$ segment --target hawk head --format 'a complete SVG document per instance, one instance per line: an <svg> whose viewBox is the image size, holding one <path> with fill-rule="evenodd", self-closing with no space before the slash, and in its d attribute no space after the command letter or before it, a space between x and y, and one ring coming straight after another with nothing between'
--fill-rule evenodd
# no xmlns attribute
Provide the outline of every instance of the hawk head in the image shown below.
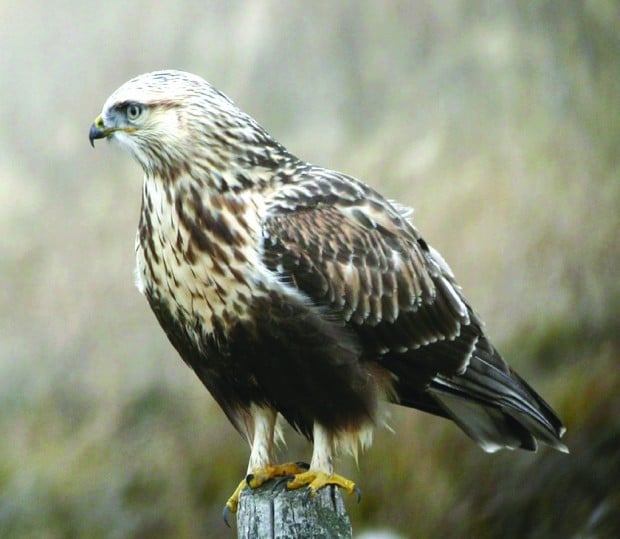
<svg viewBox="0 0 620 539"><path fill-rule="evenodd" d="M171 178L195 166L212 169L224 169L250 152L253 146L263 144L268 136L258 124L234 105L231 100L198 76L182 71L168 70L142 74L125 83L106 100L101 113L90 126L89 139L94 146L94 139L107 138L118 143L136 159L148 175Z"/></svg>

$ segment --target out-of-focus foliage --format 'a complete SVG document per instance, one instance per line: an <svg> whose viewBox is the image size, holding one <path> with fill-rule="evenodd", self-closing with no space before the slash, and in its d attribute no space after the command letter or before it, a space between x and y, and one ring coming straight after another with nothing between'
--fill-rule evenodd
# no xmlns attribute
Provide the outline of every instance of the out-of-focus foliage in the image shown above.
<svg viewBox="0 0 620 539"><path fill-rule="evenodd" d="M272 0L212 2L25 2L0 4L0 303L0 538L193 538L230 536L219 516L224 501L245 471L248 448L168 343L132 283L133 239L139 206L141 172L133 162L105 144L89 149L87 129L107 96L124 81L140 72L169 67L191 70L212 81L300 157L358 176L388 195L416 208L414 223L448 261L506 357L559 412L568 426L569 457L553 452L484 454L449 422L394 406L391 424L396 434L379 430L373 447L356 466L343 458L338 470L356 479L365 493L361 505L349 504L355 530L390 529L407 537L539 537L610 538L620 536L620 377L619 373L620 263L620 5L612 0L448 0L440 2L288 2ZM282 459L307 459L311 448L290 431Z"/></svg>

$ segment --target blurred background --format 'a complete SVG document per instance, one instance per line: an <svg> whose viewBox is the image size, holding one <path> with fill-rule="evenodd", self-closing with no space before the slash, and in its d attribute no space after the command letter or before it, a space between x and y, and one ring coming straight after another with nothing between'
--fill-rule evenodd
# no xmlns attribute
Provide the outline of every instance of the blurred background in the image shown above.
<svg viewBox="0 0 620 539"><path fill-rule="evenodd" d="M486 455L450 422L393 406L391 424L395 432L380 431L358 466L343 457L337 470L357 480L365 496L359 505L347 500L355 534L389 531L401 537L607 538L620 537L620 405L619 333L620 303L620 3L614 0L461 0L392 2L172 1L42 2L0 2L0 525L0 538L196 538L233 536L220 517L223 504L245 472L249 450L204 389L175 353L133 283L134 237L140 204L141 170L128 156L104 143L89 147L87 131L109 93L137 73L164 68L188 69L211 81L301 158L357 176L390 197L415 208L414 222L427 240L445 256L505 357L556 409L567 425L568 456L547 450ZM281 461L309 459L311 447L289 430Z"/></svg>

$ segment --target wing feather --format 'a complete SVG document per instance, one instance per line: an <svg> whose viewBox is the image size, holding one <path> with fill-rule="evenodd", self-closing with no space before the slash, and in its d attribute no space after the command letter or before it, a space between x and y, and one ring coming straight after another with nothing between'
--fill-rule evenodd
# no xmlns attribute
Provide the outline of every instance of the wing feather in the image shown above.
<svg viewBox="0 0 620 539"><path fill-rule="evenodd" d="M311 168L287 186L276 191L263 225L264 236L263 261L280 278L293 283L313 301L322 306L356 334L363 349L363 359L377 362L394 375L396 395L400 403L451 418L485 449L490 451L504 447L536 448L536 439L560 449L565 449L559 440L564 428L549 406L509 368L484 335L482 324L465 300L451 270L440 254L427 244L408 220L409 212L391 203L356 180L326 170Z"/></svg>
<svg viewBox="0 0 620 539"><path fill-rule="evenodd" d="M314 301L327 307L364 335L364 339L379 351L393 350L401 353L430 343L457 337L462 323L470 323L468 310L445 262L438 263L425 242L420 239L416 230L397 208L368 188L353 202L346 193L336 196L333 187L320 189L326 198L304 196L308 189L280 191L279 197L286 196L286 202L274 203L264 225L265 240L263 247L263 257L268 267L293 282Z"/></svg>

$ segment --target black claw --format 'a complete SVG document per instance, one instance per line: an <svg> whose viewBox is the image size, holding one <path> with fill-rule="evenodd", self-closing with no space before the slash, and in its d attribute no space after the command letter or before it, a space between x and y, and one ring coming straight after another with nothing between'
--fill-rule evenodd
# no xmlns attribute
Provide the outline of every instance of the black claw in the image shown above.
<svg viewBox="0 0 620 539"><path fill-rule="evenodd" d="M249 487L251 488L251 484L250 483L254 478L254 474L248 474L245 479L248 486Z"/></svg>
<svg viewBox="0 0 620 539"><path fill-rule="evenodd" d="M311 499L314 492L311 488L308 487L307 490L306 497L305 495L305 500L306 502L310 500Z"/></svg>
<svg viewBox="0 0 620 539"><path fill-rule="evenodd" d="M309 470L310 469L310 465L308 463L301 461L299 461L295 463L299 468L301 468L305 470Z"/></svg>
<svg viewBox="0 0 620 539"><path fill-rule="evenodd" d="M225 523L228 528L231 528L229 521L229 518L231 514L231 510L229 506L227 505L223 508L223 512L222 516Z"/></svg>
<svg viewBox="0 0 620 539"><path fill-rule="evenodd" d="M281 476L273 481L273 485L271 489L271 491L275 491L277 489L284 483L288 483L293 477L294 476Z"/></svg>
<svg viewBox="0 0 620 539"><path fill-rule="evenodd" d="M354 493L356 494L357 498L357 503L359 504L362 498L362 493L359 487L355 486L354 489Z"/></svg>

